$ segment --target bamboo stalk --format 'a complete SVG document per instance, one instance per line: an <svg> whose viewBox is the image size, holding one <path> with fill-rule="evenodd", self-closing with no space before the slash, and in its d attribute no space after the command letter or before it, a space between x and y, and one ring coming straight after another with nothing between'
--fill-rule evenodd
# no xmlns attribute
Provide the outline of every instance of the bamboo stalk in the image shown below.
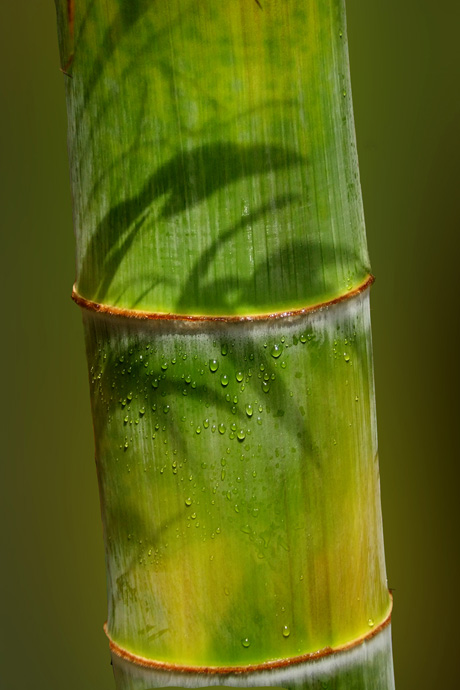
<svg viewBox="0 0 460 690"><path fill-rule="evenodd" d="M65 74L69 120L69 147L77 244L77 277L73 298L83 309L108 575L108 631L118 689L144 690L182 680L184 685L281 685L288 687L393 688L389 626L391 601L386 584L380 504L368 289L372 281L367 254L350 94L344 4L341 0L197 2L57 0L62 67Z"/></svg>

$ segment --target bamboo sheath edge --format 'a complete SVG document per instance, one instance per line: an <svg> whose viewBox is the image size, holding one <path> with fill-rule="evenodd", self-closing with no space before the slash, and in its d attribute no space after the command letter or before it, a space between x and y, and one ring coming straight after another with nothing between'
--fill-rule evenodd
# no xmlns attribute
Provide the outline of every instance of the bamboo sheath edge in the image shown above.
<svg viewBox="0 0 460 690"><path fill-rule="evenodd" d="M72 298L75 303L82 308L96 313L131 319L142 320L197 322L247 322L280 319L286 317L294 317L321 310L356 297L371 286L375 280L374 275L370 274L357 286L333 299L302 308L269 313L250 315L192 315L161 312L153 312L122 308L104 304L89 300L78 294L75 284L72 291Z"/></svg>
<svg viewBox="0 0 460 690"><path fill-rule="evenodd" d="M336 654L346 652L372 639L390 625L391 621L393 605L393 597L389 591L390 601L389 612L384 620L367 633L351 641L336 647L326 647L317 651L293 657L278 659L256 664L241 666L184 666L150 659L136 655L121 647L111 639L106 622L104 626L104 631L108 639L111 651L120 657L138 666L160 670L173 671L184 673L196 673L206 675L227 674L243 674L292 666L306 662L313 661Z"/></svg>

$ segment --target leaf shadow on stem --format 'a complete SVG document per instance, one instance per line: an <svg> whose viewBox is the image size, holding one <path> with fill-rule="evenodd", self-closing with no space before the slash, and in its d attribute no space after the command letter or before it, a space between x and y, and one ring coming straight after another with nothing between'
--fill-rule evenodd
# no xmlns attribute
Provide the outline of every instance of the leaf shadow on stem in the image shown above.
<svg viewBox="0 0 460 690"><path fill-rule="evenodd" d="M89 242L83 259L78 283L80 293L102 302L124 257L141 230L151 211L153 202L164 198L163 206L159 213L158 220L168 220L179 214L185 213L221 189L240 179L288 168L304 162L303 157L293 150L274 145L244 145L231 142L217 142L196 147L188 151L180 151L169 161L158 169L147 179L139 193L121 202L109 210L97 227ZM242 222L226 232L222 242L243 228L247 224ZM293 198L287 195L274 201L285 205ZM264 212L265 208L261 207L254 217ZM95 287L94 275L101 277ZM200 264L210 259L210 253ZM217 246L210 252L215 253Z"/></svg>

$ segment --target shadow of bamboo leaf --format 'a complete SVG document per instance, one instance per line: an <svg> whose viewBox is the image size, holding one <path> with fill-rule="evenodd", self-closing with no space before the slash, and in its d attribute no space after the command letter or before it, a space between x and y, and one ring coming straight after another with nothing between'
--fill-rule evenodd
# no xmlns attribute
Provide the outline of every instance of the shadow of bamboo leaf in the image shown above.
<svg viewBox="0 0 460 690"><path fill-rule="evenodd" d="M105 65L110 61L112 56L120 41L122 35L129 32L135 24L145 13L151 7L155 0L118 0L119 9L113 20L106 30L101 42L98 56L93 62L92 70L85 82L85 92L84 103L88 102L103 72Z"/></svg>
<svg viewBox="0 0 460 690"><path fill-rule="evenodd" d="M178 374L166 375L159 364L152 367L145 367L145 360L127 353L131 352L136 353L139 349L138 343L134 340L130 345L124 348L122 354L119 350L105 352L105 360L100 361L97 348L87 355L94 364L89 376L98 387L99 393L94 399L96 418L102 418L107 413L111 416L117 407L126 405L128 400L136 411L135 415L139 416L139 410L146 407L150 409L176 397L187 397L188 401L202 409L205 402L213 409L228 413L230 405L224 394L218 379L213 378L202 384ZM245 417L244 410L237 409L235 416L242 421ZM175 437L179 440L185 437L179 430ZM134 390L136 397L134 401L132 397ZM183 450L186 456L186 446Z"/></svg>
<svg viewBox="0 0 460 690"><path fill-rule="evenodd" d="M290 167L304 162L303 157L293 150L279 146L262 144L245 145L228 142L219 142L198 147L188 152L181 153L159 169L156 176L157 182L165 185L164 193L169 195L159 217L167 219L201 202L221 188L225 187L239 179L246 178Z"/></svg>
<svg viewBox="0 0 460 690"><path fill-rule="evenodd" d="M155 171L146 181L140 192L112 207L98 225L90 240L82 262L78 285L82 295L91 295L95 299L103 301L119 266L129 248L137 236L149 213L153 203L160 198L165 198L163 207L159 214L159 219L167 220L194 207L219 190L240 179L288 168L305 161L296 151L278 146L254 145L241 145L229 142L221 142L197 147L189 151L181 151L168 162ZM241 228L236 227L230 234ZM287 203L287 198L280 203Z"/></svg>
<svg viewBox="0 0 460 690"><path fill-rule="evenodd" d="M83 104L87 104L100 80L107 64L109 64L124 35L133 30L137 22L144 18L147 13L152 10L152 5L159 4L156 0L117 0L118 9L112 21L105 31L100 42L100 48L92 63L92 69L85 79ZM150 42L158 43L163 36L167 37L173 28L177 28L185 17L195 9L193 0L186 7L182 6L177 15L168 22L154 34L150 36ZM80 34L84 32L84 25L89 14L89 9L82 23Z"/></svg>
<svg viewBox="0 0 460 690"><path fill-rule="evenodd" d="M207 271L215 255L224 243L239 231L252 224L257 218L265 213L268 207L264 205L227 230L198 259L188 278L180 297L177 307L179 313L189 311L194 305L196 286L199 286L200 300L212 308L216 303L226 314L233 314L245 304L245 295L251 295L251 307L259 308L261 313L268 312L270 303L270 297L279 298L285 304L307 306L310 295L317 296L326 293L334 288L333 284L327 281L327 269L335 266L337 255L352 262L356 256L348 248L324 241L320 242L308 238L292 243L269 255L268 259L258 263L253 273L246 277L239 275L225 277L216 279L208 278ZM276 199L276 203L281 207L295 201L296 197L287 195ZM258 290L252 289L255 283Z"/></svg>
<svg viewBox="0 0 460 690"><path fill-rule="evenodd" d="M278 370L276 374L271 356L267 352L272 345L261 351L260 339L248 339L248 348L253 353L257 352L257 368L269 376L268 381L264 379L252 378L249 383L261 397L267 395L265 404L270 406L272 418L282 417L283 428L287 429L292 438L299 443L300 449L304 457L310 456L312 444L310 431L307 421L301 413L298 401L290 397L288 388L285 383L282 375ZM303 429L303 434L299 435L300 429ZM275 381L270 377L275 374ZM289 413L285 414L286 409Z"/></svg>
<svg viewBox="0 0 460 690"><path fill-rule="evenodd" d="M206 274L208 268L218 251L226 242L243 229L250 226L274 207L278 209L288 205L298 199L299 195L283 195L277 197L272 201L261 206L247 216L243 216L241 220L221 234L219 238L205 251L199 257L189 274L177 304L177 311L180 313L188 310L193 303L193 291L195 287ZM221 291L215 280L206 291L205 303L212 304L213 300L213 295L226 293L225 286L228 280L225 280Z"/></svg>

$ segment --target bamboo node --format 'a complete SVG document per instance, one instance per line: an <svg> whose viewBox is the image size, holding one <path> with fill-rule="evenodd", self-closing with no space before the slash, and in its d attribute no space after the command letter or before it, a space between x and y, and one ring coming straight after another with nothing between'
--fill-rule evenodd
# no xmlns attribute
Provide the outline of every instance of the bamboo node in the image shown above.
<svg viewBox="0 0 460 690"><path fill-rule="evenodd" d="M242 666L188 666L149 659L135 654L123 648L113 641L108 631L107 621L104 625L104 632L108 638L111 651L124 660L142 667L182 673L194 673L206 675L215 675L242 674L286 667L317 660L332 655L348 651L370 640L383 631L391 622L393 599L390 591L390 609L385 619L378 625L374 624L371 630L358 638L337 647L326 647L317 651L308 653L294 657L272 660L261 663Z"/></svg>
<svg viewBox="0 0 460 690"><path fill-rule="evenodd" d="M190 322L248 322L279 319L289 317L300 316L325 309L358 296L372 285L376 279L370 273L363 282L356 287L337 297L327 301L302 308L269 313L249 315L192 315L161 312L153 312L123 308L99 303L85 298L78 294L75 284L72 293L72 298L75 303L82 308L96 313L139 320L164 320Z"/></svg>

